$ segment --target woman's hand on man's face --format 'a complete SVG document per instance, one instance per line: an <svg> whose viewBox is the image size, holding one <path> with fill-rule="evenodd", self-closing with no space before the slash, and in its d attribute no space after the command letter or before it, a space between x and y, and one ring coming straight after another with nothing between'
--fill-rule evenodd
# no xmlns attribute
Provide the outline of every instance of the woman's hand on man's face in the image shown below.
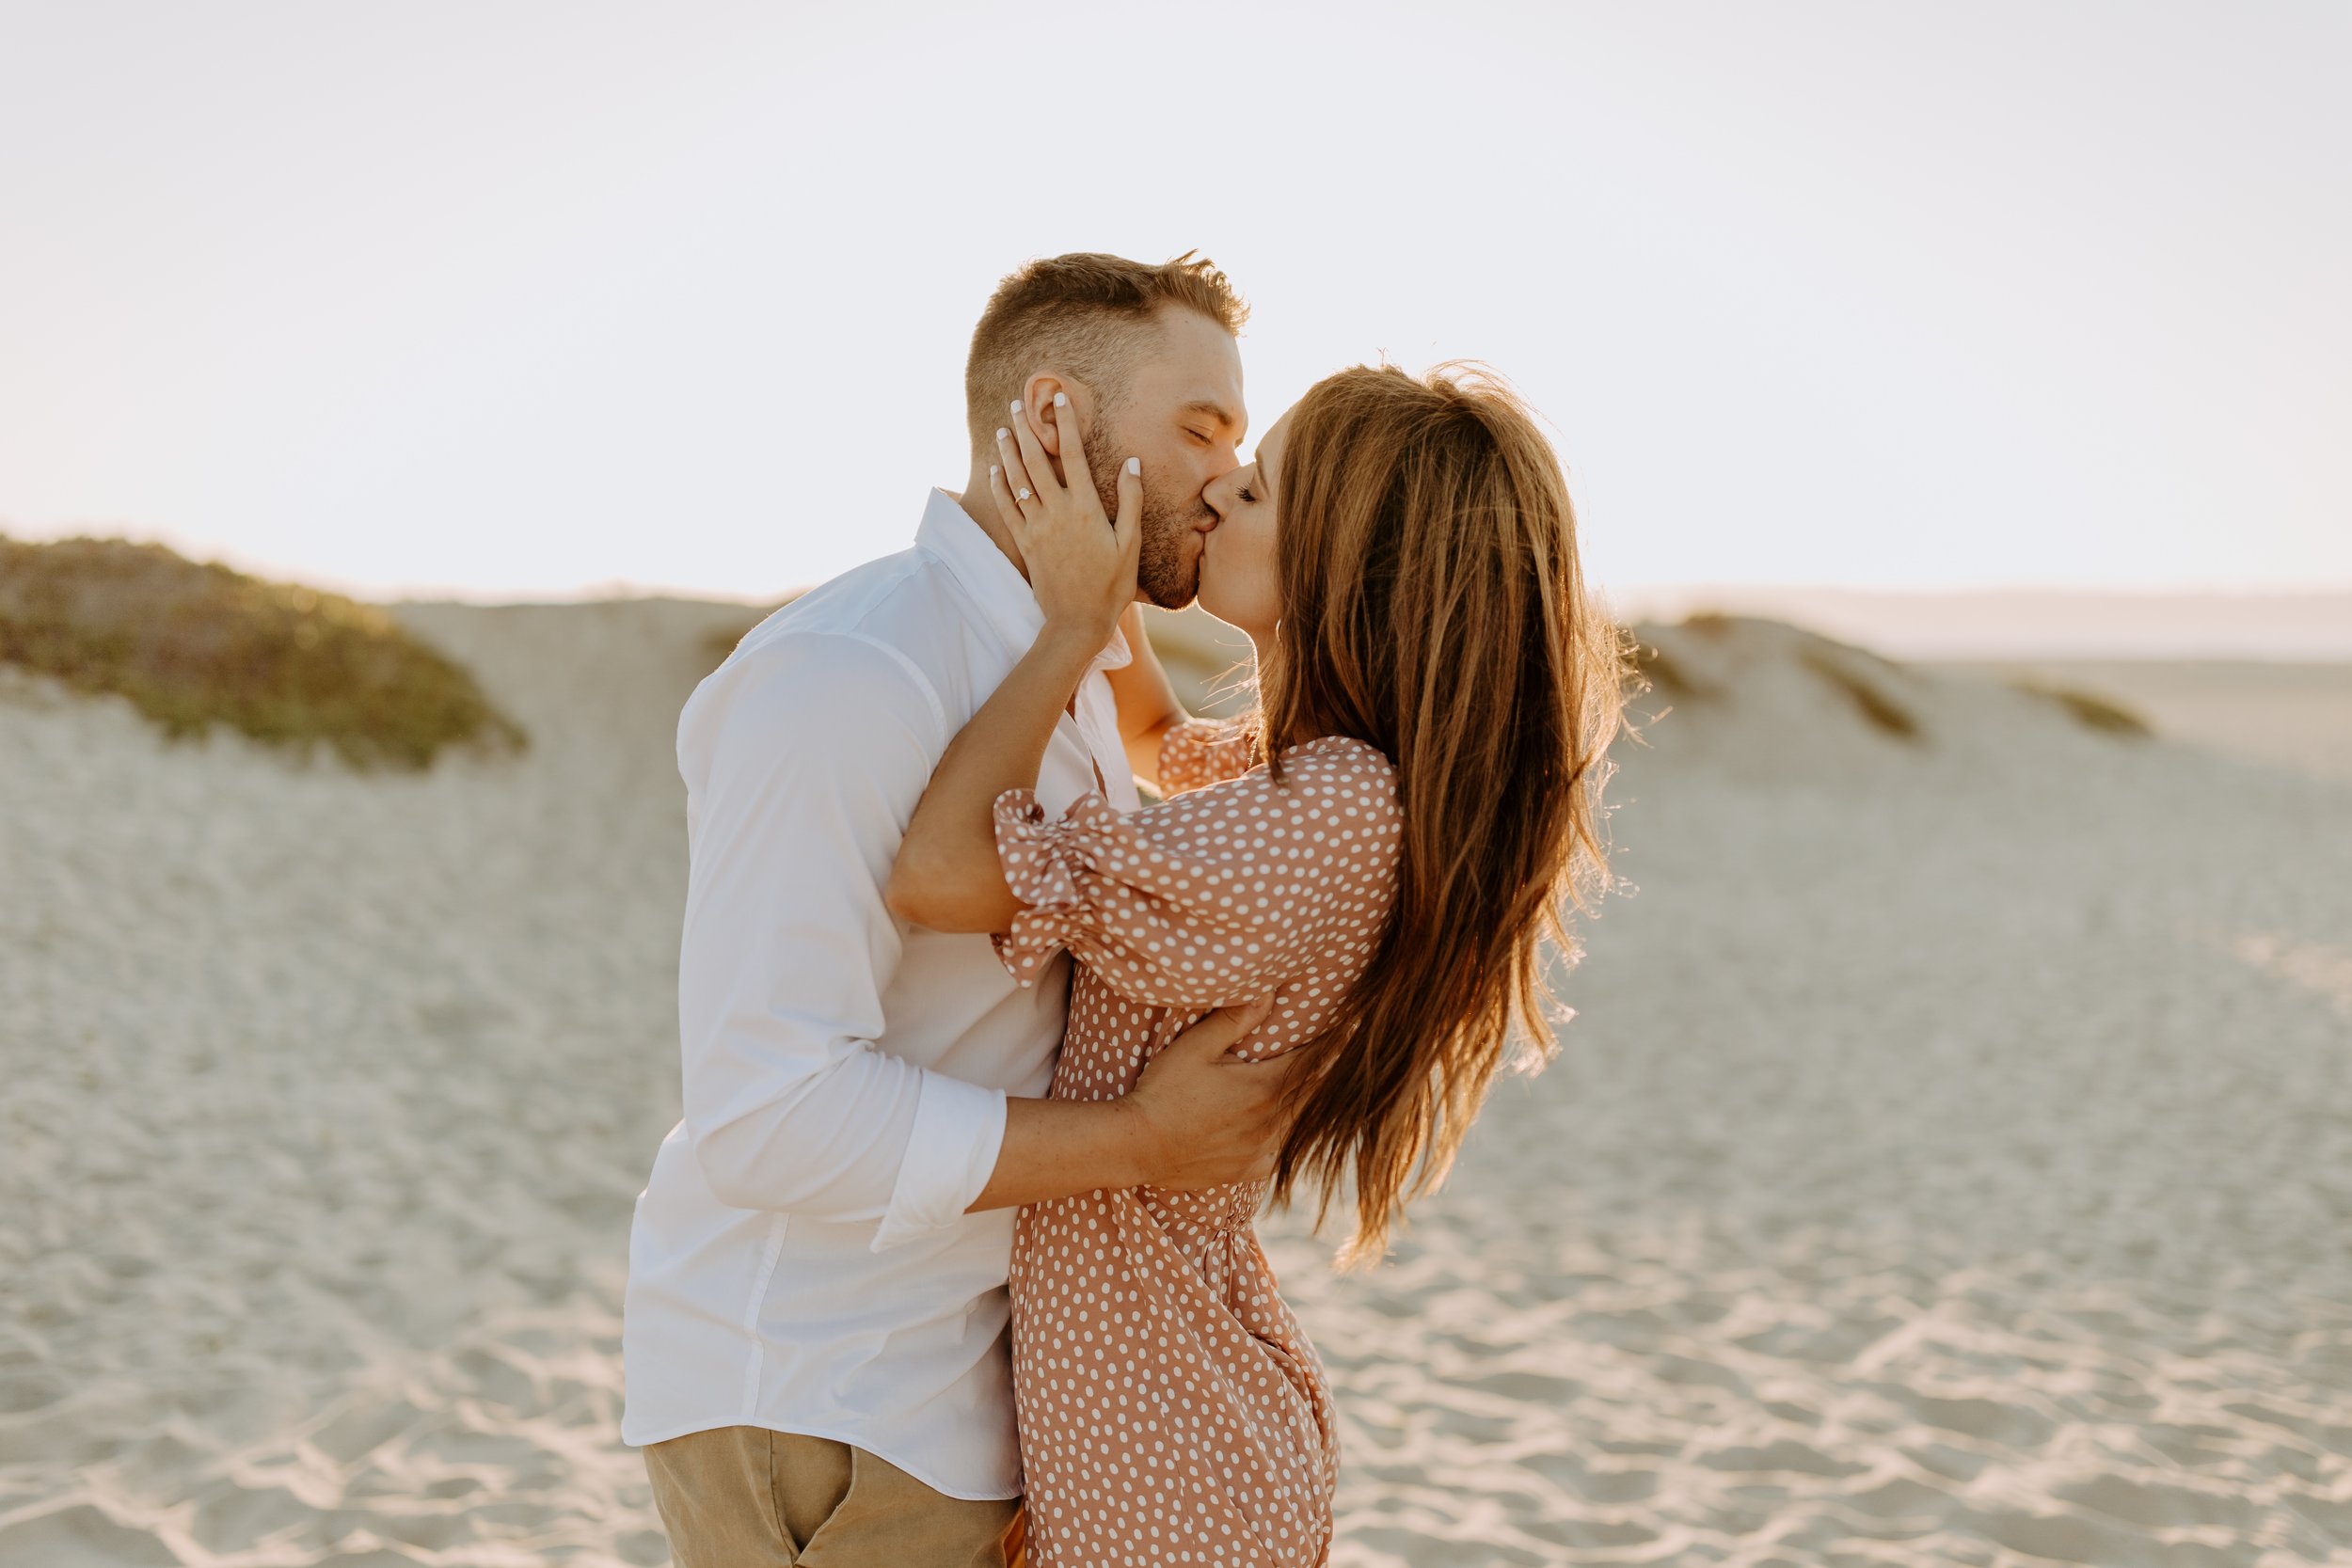
<svg viewBox="0 0 2352 1568"><path fill-rule="evenodd" d="M1048 626L1085 631L1098 646L1108 641L1121 613L1134 600L1139 550L1142 489L1138 460L1130 457L1122 463L1117 484L1118 517L1105 519L1067 393L1056 393L1055 413L1066 482L1060 481L1017 401L1011 406L1011 427L997 431L998 459L990 470L991 494L1020 551Z"/></svg>

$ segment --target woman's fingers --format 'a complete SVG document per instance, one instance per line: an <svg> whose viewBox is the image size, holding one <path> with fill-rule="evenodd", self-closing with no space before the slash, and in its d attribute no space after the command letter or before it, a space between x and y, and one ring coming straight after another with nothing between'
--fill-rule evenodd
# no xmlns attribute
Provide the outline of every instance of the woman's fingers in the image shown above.
<svg viewBox="0 0 2352 1568"><path fill-rule="evenodd" d="M1139 556L1140 519L1142 509L1142 486L1139 459L1130 456L1121 464L1118 483L1118 515L1113 520L1115 536L1124 556L1131 562Z"/></svg>
<svg viewBox="0 0 2352 1568"><path fill-rule="evenodd" d="M1050 623L1099 628L1107 641L1121 608L1135 598L1140 533L1141 494L1139 471L1123 478L1117 500L1118 519L1106 518L1104 499L1089 476L1076 432L1073 407L1065 396L1057 399L1054 413L1068 482L1057 480L1037 427L1016 411L1010 428L997 436L1003 481L1026 526L1015 537L1032 591Z"/></svg>
<svg viewBox="0 0 2352 1568"><path fill-rule="evenodd" d="M1078 420L1066 392L1057 392L1054 399L1055 419L1060 438L1062 470L1067 487L1081 495L1093 493L1094 487L1084 452Z"/></svg>
<svg viewBox="0 0 2352 1568"><path fill-rule="evenodd" d="M1041 504L1026 465L1023 462L1021 451L1009 428L1000 426L996 433L997 452L1010 497L1024 512L1025 516L1029 515L1029 510Z"/></svg>
<svg viewBox="0 0 2352 1568"><path fill-rule="evenodd" d="M1012 535L1016 546L1026 553L1027 524L1026 519L1000 464L991 464L989 479L992 499Z"/></svg>
<svg viewBox="0 0 2352 1568"><path fill-rule="evenodd" d="M1058 488L1050 461L1036 435L1027 417L1022 412L1023 404L1017 400L1012 403L1012 425L1020 458L1029 477L1025 483L1034 486L1041 498L1048 494L1050 488Z"/></svg>

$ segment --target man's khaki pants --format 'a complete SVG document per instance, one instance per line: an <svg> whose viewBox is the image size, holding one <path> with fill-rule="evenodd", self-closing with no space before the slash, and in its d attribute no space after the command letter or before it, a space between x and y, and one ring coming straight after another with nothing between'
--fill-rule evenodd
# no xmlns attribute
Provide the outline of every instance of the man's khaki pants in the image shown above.
<svg viewBox="0 0 2352 1568"><path fill-rule="evenodd" d="M704 1431L644 1449L657 1505L669 1537L676 1568L1020 1568L1022 1541L1017 1500L964 1500L945 1496L875 1455L839 1442L740 1426Z"/></svg>

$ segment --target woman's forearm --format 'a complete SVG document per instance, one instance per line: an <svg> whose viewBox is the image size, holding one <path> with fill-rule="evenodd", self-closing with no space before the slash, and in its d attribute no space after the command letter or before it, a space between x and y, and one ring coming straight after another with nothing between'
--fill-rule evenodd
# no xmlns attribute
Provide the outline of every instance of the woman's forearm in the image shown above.
<svg viewBox="0 0 2352 1568"><path fill-rule="evenodd" d="M915 810L885 889L886 901L895 913L938 931L1003 932L1021 907L1007 888L994 841L993 803L1005 790L1034 787L1054 732L1102 641L1051 623L947 749Z"/></svg>

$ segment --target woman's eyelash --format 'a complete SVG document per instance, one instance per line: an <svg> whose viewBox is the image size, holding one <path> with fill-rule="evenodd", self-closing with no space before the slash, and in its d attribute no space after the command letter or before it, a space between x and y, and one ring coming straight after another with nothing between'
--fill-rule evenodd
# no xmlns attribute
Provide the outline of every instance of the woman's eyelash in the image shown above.
<svg viewBox="0 0 2352 1568"><path fill-rule="evenodd" d="M1238 490L1239 498L1246 502L1254 503L1257 499L1253 492L1247 487L1243 487Z"/></svg>

